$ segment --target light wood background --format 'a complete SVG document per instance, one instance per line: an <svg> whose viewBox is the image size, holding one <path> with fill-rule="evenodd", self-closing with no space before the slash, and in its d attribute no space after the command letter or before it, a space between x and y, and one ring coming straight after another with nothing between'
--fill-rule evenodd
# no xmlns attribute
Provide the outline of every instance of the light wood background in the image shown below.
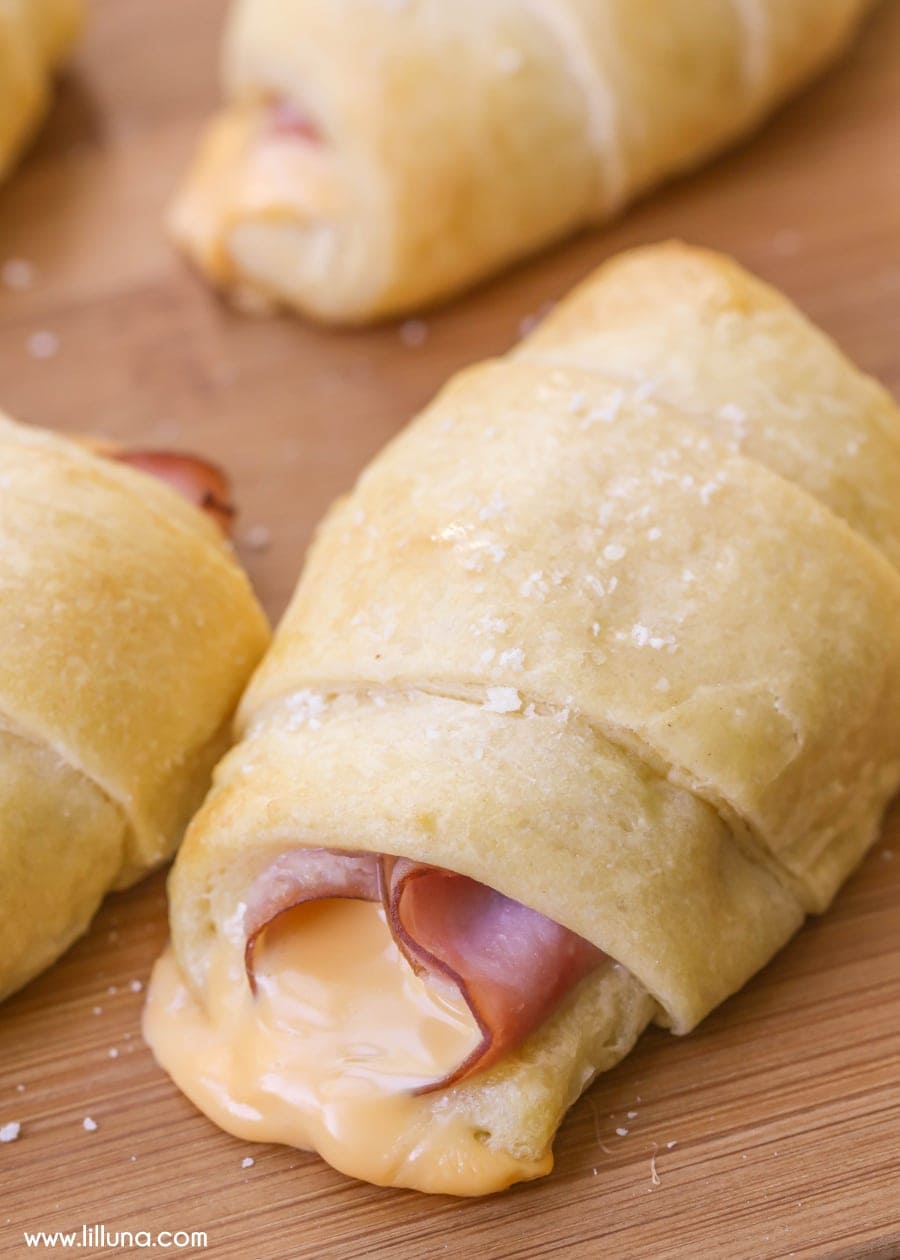
<svg viewBox="0 0 900 1260"><path fill-rule="evenodd" d="M768 969L686 1040L655 1031L576 1106L560 1134L553 1177L484 1202L429 1198L351 1183L309 1155L282 1148L245 1146L215 1129L174 1090L139 1039L140 990L166 934L163 876L108 901L90 933L59 964L0 1009L0 1122L21 1121L21 1138L0 1148L0 1257L23 1254L22 1229L74 1229L103 1222L109 1229L206 1229L214 1258L586 1257L758 1260L790 1256L851 1260L900 1257L900 811L828 916L809 925ZM25 421L206 452L231 469L243 511L238 532L243 555L273 617L291 592L314 521L373 453L458 366L511 345L524 321L610 252L672 235L730 251L788 292L864 366L900 391L900 2L885 0L846 63L779 115L763 135L704 171L648 200L611 229L574 240L427 319L424 344L410 347L394 326L353 334L330 334L291 320L254 321L229 312L181 265L159 229L163 208L216 96L215 51L223 0L92 0L91 25L42 136L21 170L0 191L0 264L17 257L34 264L35 284L23 292L0 286L0 404ZM58 338L52 357L34 357L36 332Z"/></svg>

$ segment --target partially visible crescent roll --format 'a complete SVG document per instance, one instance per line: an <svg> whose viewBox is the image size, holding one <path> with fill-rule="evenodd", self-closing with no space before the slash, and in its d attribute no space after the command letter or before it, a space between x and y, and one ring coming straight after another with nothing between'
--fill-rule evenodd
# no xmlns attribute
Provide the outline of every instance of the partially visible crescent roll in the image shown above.
<svg viewBox="0 0 900 1260"><path fill-rule="evenodd" d="M52 77L76 39L83 17L83 0L4 0L0 7L0 180L8 172L46 113L52 97Z"/></svg>
<svg viewBox="0 0 900 1260"><path fill-rule="evenodd" d="M228 104L212 125L171 216L175 237L215 284L248 305L286 304L325 321L356 323L414 309L452 294L575 229L609 218L643 190L703 160L755 127L775 106L839 56L869 5L869 0L496 0L410 0L400 5L371 0L235 0L225 41L224 78Z"/></svg>
<svg viewBox="0 0 900 1260"><path fill-rule="evenodd" d="M443 871L502 893L507 925L512 901L575 934L606 956L503 1061L417 1098L413 1139L396 1138L394 1164L377 1166L349 1140L322 1150L343 1171L422 1188L470 1194L547 1171L551 1141L565 1110L595 1075L625 1054L651 1016L684 1034L768 961L811 911L822 911L871 843L900 777L900 417L895 404L780 296L724 258L672 244L626 254L600 269L510 356L460 373L412 426L386 447L323 522L291 606L239 709L240 741L225 759L175 865L170 887L174 956L206 1028L218 1028L224 959L248 1020L263 1007L249 997L259 930L312 895L359 897L337 881L355 854L387 855L388 869ZM462 1173L456 1150L424 1172L421 1151L450 1117L500 1162L481 1182ZM423 927L393 913L392 926L415 966ZM161 1058L193 1097L205 1095L163 1036ZM169 1016L174 1044L184 1003Z"/></svg>
<svg viewBox="0 0 900 1260"><path fill-rule="evenodd" d="M0 415L0 997L7 995L53 961L86 927L106 891L126 886L171 855L207 787L212 767L227 745L230 720L244 684L267 645L267 626L247 580L213 520L157 478L49 432L22 426Z"/></svg>

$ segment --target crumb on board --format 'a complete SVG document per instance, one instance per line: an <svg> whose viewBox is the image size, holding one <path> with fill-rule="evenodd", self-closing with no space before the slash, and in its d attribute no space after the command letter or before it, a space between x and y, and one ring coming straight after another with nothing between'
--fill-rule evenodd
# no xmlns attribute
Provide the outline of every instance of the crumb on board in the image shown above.
<svg viewBox="0 0 900 1260"><path fill-rule="evenodd" d="M83 1129L87 1132L94 1132L99 1128L97 1123L91 1116L85 1116L82 1122Z"/></svg>
<svg viewBox="0 0 900 1260"><path fill-rule="evenodd" d="M541 305L535 312L527 314L520 320L519 327L519 337L523 338L529 335L543 320L546 316L553 308L554 304L551 300Z"/></svg>
<svg viewBox="0 0 900 1260"><path fill-rule="evenodd" d="M802 249L804 242L803 234L799 230L789 227L785 227L778 230L772 238L771 245L774 253L780 256L791 256L797 254Z"/></svg>
<svg viewBox="0 0 900 1260"><path fill-rule="evenodd" d="M32 263L22 258L10 258L5 261L0 269L0 279L5 287L14 291L24 291L30 289L34 283L35 277L35 269Z"/></svg>
<svg viewBox="0 0 900 1260"><path fill-rule="evenodd" d="M654 1186L657 1186L661 1184L661 1180L658 1174L656 1162L656 1151L654 1151L650 1159L650 1165L651 1181Z"/></svg>
<svg viewBox="0 0 900 1260"><path fill-rule="evenodd" d="M675 1148L677 1144L676 1140L672 1140L666 1143L666 1149L671 1150Z"/></svg>
<svg viewBox="0 0 900 1260"><path fill-rule="evenodd" d="M58 353L60 343L58 335L49 330L38 330L29 336L27 343L27 349L30 357L40 360L50 359Z"/></svg>
<svg viewBox="0 0 900 1260"><path fill-rule="evenodd" d="M423 320L417 319L410 319L403 322L399 328L399 337L402 344L410 348L417 348L422 346L427 340L429 333L428 325Z"/></svg>
<svg viewBox="0 0 900 1260"><path fill-rule="evenodd" d="M13 1142L19 1138L21 1131L21 1122L11 1121L0 1125L0 1142L5 1143Z"/></svg>
<svg viewBox="0 0 900 1260"><path fill-rule="evenodd" d="M258 524L249 527L244 531L242 539L245 546L251 551L262 552L269 548L272 540L271 531L264 525Z"/></svg>

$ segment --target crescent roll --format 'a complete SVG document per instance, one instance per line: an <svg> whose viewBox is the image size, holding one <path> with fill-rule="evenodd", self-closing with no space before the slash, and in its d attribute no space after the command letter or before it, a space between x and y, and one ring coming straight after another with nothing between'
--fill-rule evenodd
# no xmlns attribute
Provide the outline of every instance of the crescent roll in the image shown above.
<svg viewBox="0 0 900 1260"><path fill-rule="evenodd" d="M74 42L83 21L83 0L4 0L0 7L0 180L8 172L46 113L52 97L52 78Z"/></svg>
<svg viewBox="0 0 900 1260"><path fill-rule="evenodd" d="M225 41L223 73L227 104L211 127L170 218L175 238L213 282L247 306L287 305L327 322L356 323L415 309L458 291L578 228L607 219L651 185L693 166L747 133L845 48L871 0L492 0L407 0L234 0Z"/></svg>
<svg viewBox="0 0 900 1260"><path fill-rule="evenodd" d="M783 298L724 258L675 244L630 252L603 266L510 355L463 372L374 461L323 522L291 605L239 708L237 744L222 762L173 870L170 884L173 951L157 965L145 1027L159 1059L193 1100L231 1132L314 1147L341 1170L374 1182L477 1195L549 1171L553 1137L566 1110L596 1075L624 1056L650 1019L684 1034L763 966L812 912L823 911L873 840L900 773L900 413L886 392L859 372Z"/></svg>
<svg viewBox="0 0 900 1260"><path fill-rule="evenodd" d="M171 855L207 787L212 767L226 746L230 720L242 689L268 643L266 621L215 520L226 511L223 481L215 469L186 457L110 450L106 456L46 431L22 426L0 415L0 910L0 998L11 993L56 959L86 928L106 891L127 886ZM207 505L214 520L186 499Z"/></svg>

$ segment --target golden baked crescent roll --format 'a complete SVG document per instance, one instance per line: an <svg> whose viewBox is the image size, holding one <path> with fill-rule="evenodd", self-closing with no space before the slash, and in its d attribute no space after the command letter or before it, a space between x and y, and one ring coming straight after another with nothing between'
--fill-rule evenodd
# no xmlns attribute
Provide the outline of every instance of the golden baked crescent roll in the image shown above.
<svg viewBox="0 0 900 1260"><path fill-rule="evenodd" d="M215 523L183 496L208 506L214 519L225 511L222 479L215 469L184 457L110 451L113 459L46 431L22 426L0 415L0 934L0 997L6 996L52 962L87 926L105 892L126 886L171 855L208 785L211 768L226 747L230 719L243 687L267 644L267 626L247 581ZM163 479L182 487L177 494Z"/></svg>
<svg viewBox="0 0 900 1260"><path fill-rule="evenodd" d="M45 114L51 99L52 77L73 43L82 23L83 15L83 0L4 0L0 7L0 180L7 173Z"/></svg>
<svg viewBox="0 0 900 1260"><path fill-rule="evenodd" d="M683 1034L763 966L812 912L823 910L872 841L900 777L900 414L883 389L860 373L783 298L726 259L676 244L629 252L602 267L509 356L463 371L372 464L323 522L292 603L239 709L239 735L182 847L170 881L173 951L157 965L145 1027L158 1058L196 1103L233 1133L316 1148L341 1170L382 1183L472 1195L546 1172L561 1116L596 1075L623 1057L651 1018Z"/></svg>
<svg viewBox="0 0 900 1260"><path fill-rule="evenodd" d="M286 304L328 322L359 322L416 308L447 296L580 227L607 219L652 184L698 163L754 128L774 107L837 57L847 44L870 0L492 0L408 0L235 0L225 40L223 73L228 104L213 123L171 215L175 238L215 283L248 305Z"/></svg>

